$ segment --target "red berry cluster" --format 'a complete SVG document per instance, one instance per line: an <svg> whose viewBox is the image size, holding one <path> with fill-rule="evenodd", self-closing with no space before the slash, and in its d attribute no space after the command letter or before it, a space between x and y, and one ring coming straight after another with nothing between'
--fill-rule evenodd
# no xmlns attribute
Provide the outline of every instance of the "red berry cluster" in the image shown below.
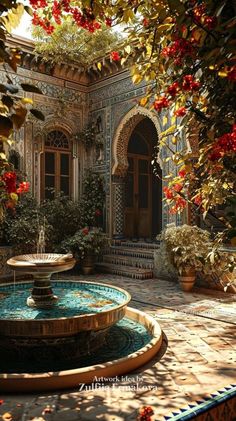
<svg viewBox="0 0 236 421"><path fill-rule="evenodd" d="M53 17L56 24L61 24L61 17L63 12L72 16L76 24L92 33L101 27L100 23L96 21L93 14L92 9L86 8L82 10L80 8L71 6L70 0L54 0L52 6L51 13ZM49 35L54 31L54 27L47 18L41 18L38 14L34 13L33 20L33 24L37 26L41 26ZM31 6L35 9L46 8L44 7L50 6L46 0L30 0Z"/></svg>
<svg viewBox="0 0 236 421"><path fill-rule="evenodd" d="M178 117L182 117L186 115L187 109L183 106L179 108L174 112L174 115Z"/></svg>
<svg viewBox="0 0 236 421"><path fill-rule="evenodd" d="M206 14L206 6L203 2L202 4L198 6L193 9L193 13L194 21L199 24L200 23L206 26L210 30L214 28L217 24L217 18L213 16L210 16Z"/></svg>
<svg viewBox="0 0 236 421"><path fill-rule="evenodd" d="M111 51L110 57L112 61L120 61L121 58L119 52L115 51L113 51L112 53Z"/></svg>
<svg viewBox="0 0 236 421"><path fill-rule="evenodd" d="M169 101L166 96L161 96L163 97L160 97L155 100L153 106L154 104L154 109L159 112L162 111L163 108L167 108L170 104Z"/></svg>
<svg viewBox="0 0 236 421"><path fill-rule="evenodd" d="M236 123L235 125L234 123L233 128L231 133L227 133L218 138L218 140L214 143L212 147L212 151L208 157L210 161L216 161L221 158L225 156L227 154L236 153Z"/></svg>
<svg viewBox="0 0 236 421"><path fill-rule="evenodd" d="M53 32L55 28L53 25L51 25L50 21L45 18L40 18L36 12L34 12L32 22L33 25L42 27L48 35L51 35Z"/></svg>
<svg viewBox="0 0 236 421"><path fill-rule="evenodd" d="M30 0L30 4L34 10L35 9L43 8L47 7L48 3L47 4L47 0Z"/></svg>
<svg viewBox="0 0 236 421"><path fill-rule="evenodd" d="M184 58L188 56L193 56L194 52L194 48L191 42L183 38L177 38L168 46L162 49L162 55L167 58L174 58L174 62L177 66L182 64L183 57Z"/></svg>
<svg viewBox="0 0 236 421"><path fill-rule="evenodd" d="M167 89L167 93L170 95L171 95L172 98L176 98L174 97L176 96L179 89L179 84L178 82L174 82L174 83L170 85Z"/></svg>
<svg viewBox="0 0 236 421"><path fill-rule="evenodd" d="M196 81L192 75L186 75L183 77L182 88L185 91L197 91L200 87L200 82Z"/></svg>
<svg viewBox="0 0 236 421"><path fill-rule="evenodd" d="M54 0L52 10L52 14L55 21L59 26L61 23L61 15L62 9L61 11L61 6L57 0Z"/></svg>
<svg viewBox="0 0 236 421"><path fill-rule="evenodd" d="M138 417L138 421L151 421L151 418L153 414L154 416L154 412L151 406L146 406L141 409Z"/></svg>

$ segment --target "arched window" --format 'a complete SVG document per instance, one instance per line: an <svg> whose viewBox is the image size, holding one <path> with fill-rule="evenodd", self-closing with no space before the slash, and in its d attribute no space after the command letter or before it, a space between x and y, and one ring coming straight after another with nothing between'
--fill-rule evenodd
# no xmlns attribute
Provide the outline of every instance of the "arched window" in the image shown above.
<svg viewBox="0 0 236 421"><path fill-rule="evenodd" d="M71 193L71 145L68 138L63 132L58 130L55 130L48 133L45 140L44 148L44 152L42 156L42 162L41 195L42 199L49 199L54 197L56 193L63 192L65 195L70 197Z"/></svg>

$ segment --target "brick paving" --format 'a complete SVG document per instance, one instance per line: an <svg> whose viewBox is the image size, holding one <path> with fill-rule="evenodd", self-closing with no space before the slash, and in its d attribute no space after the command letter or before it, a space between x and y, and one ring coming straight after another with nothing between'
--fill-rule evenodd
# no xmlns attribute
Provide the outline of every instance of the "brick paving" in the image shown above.
<svg viewBox="0 0 236 421"><path fill-rule="evenodd" d="M184 293L180 291L178 285L170 282L155 279L146 281L130 279L112 275L96 275L88 278L92 281L102 281L123 287L131 293L133 299L131 305L150 314L157 319L164 333L164 338L162 346L156 357L145 366L135 372L130 373L119 382L107 384L105 389L85 390L74 389L68 391L29 395L14 395L0 396L3 402L0 408L0 415L4 421L44 421L96 421L136 421L139 408L145 405L151 405L155 411L155 421L163 421L165 417L177 412L181 408L187 408L192 404L227 386L235 384L236 341L235 332L236 296L216 291L194 289L192 293ZM85 279L81 277L74 279ZM216 421L225 421L220 419Z"/></svg>

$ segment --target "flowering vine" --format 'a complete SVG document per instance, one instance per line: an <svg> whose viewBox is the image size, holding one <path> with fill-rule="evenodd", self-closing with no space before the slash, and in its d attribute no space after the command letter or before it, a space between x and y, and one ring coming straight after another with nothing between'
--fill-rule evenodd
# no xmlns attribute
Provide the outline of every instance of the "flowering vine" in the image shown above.
<svg viewBox="0 0 236 421"><path fill-rule="evenodd" d="M140 101L141 106L149 106L160 115L163 125L163 131L160 138L160 150L165 147L167 152L166 163L170 160L177 167L176 176L174 171L166 177L167 184L164 193L171 212L181 212L191 202L205 213L209 210L225 203L229 197L235 197L236 186L235 119L235 94L236 66L234 53L235 43L235 4L229 0L222 2L195 0L162 0L157 2L146 0L114 1L110 0L78 1L63 0L57 3L55 0L39 1L30 0L38 18L43 20L39 25L46 25L46 30L51 31L50 25L56 26L67 14L72 16L76 24L92 32L99 30L99 25L105 22L108 26L125 23L128 28L121 55L118 51L111 52L111 60L120 61L122 65L130 65L134 84L145 80L148 86L146 94ZM189 139L194 128L198 128L197 135L198 148L182 146L183 130Z"/></svg>

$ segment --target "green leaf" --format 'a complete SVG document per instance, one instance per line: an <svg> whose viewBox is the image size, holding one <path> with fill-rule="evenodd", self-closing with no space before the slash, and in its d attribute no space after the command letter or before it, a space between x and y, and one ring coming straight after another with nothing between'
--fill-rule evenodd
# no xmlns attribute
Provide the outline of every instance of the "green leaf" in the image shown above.
<svg viewBox="0 0 236 421"><path fill-rule="evenodd" d="M37 86L29 84L22 83L21 86L24 91L40 94L42 94L42 92Z"/></svg>
<svg viewBox="0 0 236 421"><path fill-rule="evenodd" d="M40 111L36 109L31 109L30 111L33 116L42 121L45 121L45 117L43 113Z"/></svg>

